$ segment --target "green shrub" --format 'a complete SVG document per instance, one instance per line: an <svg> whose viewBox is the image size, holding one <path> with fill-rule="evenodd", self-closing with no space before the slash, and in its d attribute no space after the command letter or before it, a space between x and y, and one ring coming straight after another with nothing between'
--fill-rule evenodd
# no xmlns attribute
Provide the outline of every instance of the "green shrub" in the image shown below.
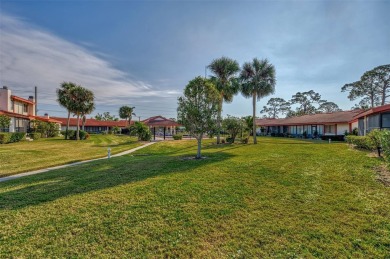
<svg viewBox="0 0 390 259"><path fill-rule="evenodd" d="M348 143L355 146L355 147L369 150L373 150L374 148L371 141L369 140L371 139L366 136L361 136L349 135L345 137L347 142Z"/></svg>
<svg viewBox="0 0 390 259"><path fill-rule="evenodd" d="M174 140L182 140L182 136L183 137L181 134L177 134L172 136Z"/></svg>
<svg viewBox="0 0 390 259"><path fill-rule="evenodd" d="M26 133L20 132L14 132L12 133L11 134L10 141L8 142L15 143L13 142L18 142L24 139L26 135Z"/></svg>
<svg viewBox="0 0 390 259"><path fill-rule="evenodd" d="M40 138L41 137L41 133L30 133L29 135L31 139L36 140Z"/></svg>
<svg viewBox="0 0 390 259"><path fill-rule="evenodd" d="M73 130L68 130L68 139L73 139L75 135L75 131Z"/></svg>
<svg viewBox="0 0 390 259"><path fill-rule="evenodd" d="M81 140L85 140L89 138L89 134L85 131L81 130L79 130L79 139ZM76 139L77 130L74 135L74 139Z"/></svg>
<svg viewBox="0 0 390 259"><path fill-rule="evenodd" d="M0 130L9 128L9 127L11 123L11 118L5 115L0 115Z"/></svg>
<svg viewBox="0 0 390 259"><path fill-rule="evenodd" d="M390 131L388 130L384 130L381 135L380 138L381 142L382 150L385 156L386 160L390 163Z"/></svg>
<svg viewBox="0 0 390 259"><path fill-rule="evenodd" d="M9 133L0 133L0 144L4 144L9 143L11 138L11 134Z"/></svg>
<svg viewBox="0 0 390 259"><path fill-rule="evenodd" d="M135 122L134 125L130 126L129 130L131 134L133 134L137 136L138 138L138 140L145 141L150 141L152 136L149 127L141 122Z"/></svg>
<svg viewBox="0 0 390 259"><path fill-rule="evenodd" d="M231 143L232 143L234 142L234 138L232 137L228 137L227 139L226 137L226 142Z"/></svg>

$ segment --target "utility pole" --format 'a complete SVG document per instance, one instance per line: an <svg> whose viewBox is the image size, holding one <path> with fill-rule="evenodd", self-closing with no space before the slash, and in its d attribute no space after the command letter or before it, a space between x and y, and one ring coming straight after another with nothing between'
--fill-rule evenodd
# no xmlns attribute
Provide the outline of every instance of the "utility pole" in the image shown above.
<svg viewBox="0 0 390 259"><path fill-rule="evenodd" d="M37 98L38 92L37 91L37 87L36 85L34 91L35 89L35 97L34 95L35 101L34 99L35 103L35 116L39 115L36 113L38 113L37 102Z"/></svg>

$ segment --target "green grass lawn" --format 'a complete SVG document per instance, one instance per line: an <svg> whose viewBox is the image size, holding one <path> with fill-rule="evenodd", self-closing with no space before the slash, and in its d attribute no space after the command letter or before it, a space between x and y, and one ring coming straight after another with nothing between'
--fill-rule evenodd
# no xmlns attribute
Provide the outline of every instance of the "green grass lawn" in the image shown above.
<svg viewBox="0 0 390 259"><path fill-rule="evenodd" d="M203 152L207 159L197 160L185 159L196 154L196 143L192 141L161 142L143 149L132 155L99 161L6 182L0 184L0 257L196 257L205 258L262 257L293 258L299 257L354 258L388 258L390 253L390 189L377 181L373 168L383 163L376 158L370 157L365 152L349 149L345 143L321 143L279 138L259 138L259 145L214 145L206 141Z"/></svg>
<svg viewBox="0 0 390 259"><path fill-rule="evenodd" d="M34 170L63 164L95 158L107 156L107 148L110 147L113 154L133 148L140 145L134 137L109 135L91 135L90 139L81 141L65 140L62 138L56 138L40 139L32 142L24 141L16 143L6 144L0 145L0 177L11 175L22 172Z"/></svg>

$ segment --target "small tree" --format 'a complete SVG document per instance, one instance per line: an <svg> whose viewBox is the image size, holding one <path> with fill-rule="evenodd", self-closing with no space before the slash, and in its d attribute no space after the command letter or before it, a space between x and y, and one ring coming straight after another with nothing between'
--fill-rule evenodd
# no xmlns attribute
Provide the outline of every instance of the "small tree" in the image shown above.
<svg viewBox="0 0 390 259"><path fill-rule="evenodd" d="M245 129L248 133L249 136L252 135L253 125L253 117L251 116L246 116L244 117L243 117Z"/></svg>
<svg viewBox="0 0 390 259"><path fill-rule="evenodd" d="M11 118L5 115L0 115L0 132L7 128L9 128L11 123Z"/></svg>
<svg viewBox="0 0 390 259"><path fill-rule="evenodd" d="M135 122L134 125L130 126L129 130L130 134L133 134L137 136L138 138L138 140L145 141L150 141L152 135L148 126L141 122Z"/></svg>
<svg viewBox="0 0 390 259"><path fill-rule="evenodd" d="M222 125L224 130L226 130L229 134L231 139L231 143L234 143L236 137L241 130L242 130L243 122L241 119L233 116L228 115L227 118L224 119Z"/></svg>
<svg viewBox="0 0 390 259"><path fill-rule="evenodd" d="M201 159L201 142L204 135L215 128L220 98L220 95L213 84L209 81L199 76L190 81L184 90L184 96L178 98L178 116L179 120L186 128L190 133L193 136L197 139L198 147L196 159Z"/></svg>
<svg viewBox="0 0 390 259"><path fill-rule="evenodd" d="M112 129L113 133L115 134L119 134L121 131L120 127L116 126L115 125Z"/></svg>

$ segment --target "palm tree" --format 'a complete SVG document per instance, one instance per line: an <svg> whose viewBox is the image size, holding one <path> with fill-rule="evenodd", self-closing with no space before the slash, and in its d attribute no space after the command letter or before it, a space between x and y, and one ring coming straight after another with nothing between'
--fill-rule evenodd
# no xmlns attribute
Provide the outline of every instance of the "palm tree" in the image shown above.
<svg viewBox="0 0 390 259"><path fill-rule="evenodd" d="M137 115L134 112L135 107L123 106L119 108L119 116L120 118L128 120L128 125L130 125L133 114L135 116Z"/></svg>
<svg viewBox="0 0 390 259"><path fill-rule="evenodd" d="M253 132L254 144L257 144L256 133L256 125L255 121L256 115L256 101L264 97L274 93L276 81L275 76L275 69L273 65L269 63L267 59L259 60L255 57L252 62L253 63L248 62L244 63L242 70L240 74L240 78L242 83L241 90L244 97L248 98L253 97Z"/></svg>
<svg viewBox="0 0 390 259"><path fill-rule="evenodd" d="M62 88L57 89L57 102L68 111L67 123L66 128L65 139L69 138L68 137L68 132L70 117L71 112L72 108L72 101L71 90L77 86L75 83L69 82L64 82L59 86Z"/></svg>
<svg viewBox="0 0 390 259"><path fill-rule="evenodd" d="M212 61L208 68L213 72L214 76L211 78L220 94L220 100L218 108L217 125L217 144L221 143L220 142L220 136L222 117L221 119L222 110L222 106L224 101L228 103L232 102L234 95L238 93L239 85L237 81L235 76L240 70L238 62L232 59L226 57L222 57Z"/></svg>
<svg viewBox="0 0 390 259"><path fill-rule="evenodd" d="M94 96L93 92L87 89L80 86L77 86L71 90L72 100L72 110L71 110L77 117L77 125L76 140L79 140L79 132L80 128L79 126L80 120L80 116L91 113L94 109L95 108L94 101Z"/></svg>

